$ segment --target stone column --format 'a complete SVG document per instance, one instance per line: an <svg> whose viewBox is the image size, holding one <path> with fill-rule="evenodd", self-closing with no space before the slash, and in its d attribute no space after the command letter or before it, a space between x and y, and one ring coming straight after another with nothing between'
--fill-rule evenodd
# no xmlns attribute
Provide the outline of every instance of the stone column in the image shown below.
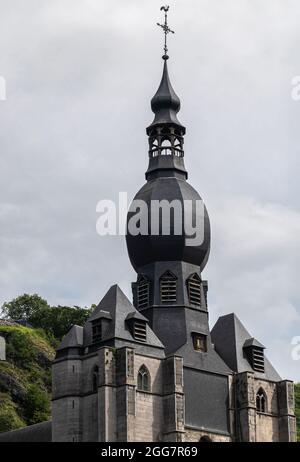
<svg viewBox="0 0 300 462"><path fill-rule="evenodd" d="M294 392L294 386L293 382L289 381L282 381L277 383L278 406L279 420L279 440L282 442L296 442L297 437L296 432L296 420L294 412L295 407Z"/></svg>
<svg viewBox="0 0 300 462"><path fill-rule="evenodd" d="M116 432L117 434L116 425L116 351L113 349L103 347L98 351L99 365L98 403L98 441L103 442L116 441Z"/></svg>
<svg viewBox="0 0 300 462"><path fill-rule="evenodd" d="M135 441L135 407L136 387L134 375L134 350L127 347L117 349L116 362L116 383L117 387L116 404L117 434L117 441L128 442Z"/></svg>
<svg viewBox="0 0 300 462"><path fill-rule="evenodd" d="M237 441L246 442L256 442L256 403L254 383L254 373L250 372L235 374L235 391L236 413L236 434Z"/></svg>
<svg viewBox="0 0 300 462"><path fill-rule="evenodd" d="M182 357L172 356L165 359L163 363L163 379L164 385L163 392L164 396L163 397L164 419L163 441L174 442L179 442L184 441L184 422L185 418L183 384L183 361Z"/></svg>
<svg viewBox="0 0 300 462"><path fill-rule="evenodd" d="M229 375L228 378L229 399L228 401L229 423L229 429L232 441L236 441L237 437L235 433L236 433L236 419L235 398L235 384L234 375Z"/></svg>

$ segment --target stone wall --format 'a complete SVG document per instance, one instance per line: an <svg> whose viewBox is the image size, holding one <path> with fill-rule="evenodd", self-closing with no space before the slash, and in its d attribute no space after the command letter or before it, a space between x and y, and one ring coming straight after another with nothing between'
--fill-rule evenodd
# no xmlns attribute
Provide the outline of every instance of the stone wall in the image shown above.
<svg viewBox="0 0 300 462"><path fill-rule="evenodd" d="M132 399L134 400L134 409L132 413L132 418L128 427L128 441L159 441L162 439L163 423L163 371L162 360L137 354L132 357L133 365ZM137 378L139 370L143 365L148 369L150 376L150 389L148 392L137 390Z"/></svg>
<svg viewBox="0 0 300 462"><path fill-rule="evenodd" d="M58 442L76 442L82 440L81 399L82 398L75 397L73 397L56 400L52 403L52 413L54 425L52 425L52 440Z"/></svg>
<svg viewBox="0 0 300 462"><path fill-rule="evenodd" d="M260 389L264 390L266 397L266 408L264 413L256 412L256 442L279 442L279 426L278 407L277 386L275 382L266 381L264 380L256 379L254 382L254 392L255 398L257 393Z"/></svg>
<svg viewBox="0 0 300 462"><path fill-rule="evenodd" d="M264 442L295 441L295 424L293 396L293 387L290 382L285 381L279 382L274 382L256 378L254 373L250 372L246 372L235 375L235 383L237 416L237 441ZM258 412L256 405L256 395L261 388L264 392L266 399L264 412Z"/></svg>
<svg viewBox="0 0 300 462"><path fill-rule="evenodd" d="M119 349L101 348L95 353L79 358L75 357L55 362L53 366L53 399L52 408L54 441L101 441L120 442L133 441L196 442L205 437L215 442L236 441L256 441L260 442L295 441L295 427L293 387L292 382L283 381L277 383L255 378L254 373L246 372L229 377L228 388L228 433L215 427L210 427L216 430L205 430L205 426L192 425L185 421L185 397L183 393L183 365L182 358L174 356L161 359L135 353L133 348L124 347ZM149 370L151 385L149 391L142 391L137 389L137 379L139 370L143 365ZM258 413L256 407L256 394L261 387L264 391L266 398L266 412ZM97 364L99 371L98 391L93 390L93 371Z"/></svg>
<svg viewBox="0 0 300 462"><path fill-rule="evenodd" d="M232 441L230 436L218 434L201 430L197 430L189 429L187 426L185 430L184 441L187 442L200 442L201 438L205 439L208 438L213 442L228 442Z"/></svg>
<svg viewBox="0 0 300 462"><path fill-rule="evenodd" d="M150 393L145 393L137 391L136 394L136 412L134 424L133 441L145 441L150 442L154 441L157 442L162 440L163 420L163 411L162 396L156 396Z"/></svg>

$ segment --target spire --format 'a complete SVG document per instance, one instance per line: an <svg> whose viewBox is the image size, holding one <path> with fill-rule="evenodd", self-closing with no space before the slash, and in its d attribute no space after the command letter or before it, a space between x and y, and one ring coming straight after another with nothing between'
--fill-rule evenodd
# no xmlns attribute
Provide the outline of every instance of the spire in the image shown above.
<svg viewBox="0 0 300 462"><path fill-rule="evenodd" d="M165 60L163 69L163 73L161 81L158 89L151 101L151 108L155 115L153 122L147 130L148 135L149 130L155 126L163 124L173 124L179 127L185 128L181 124L177 118L177 114L180 109L180 100L173 88L171 84L169 76L168 71L167 61Z"/></svg>
<svg viewBox="0 0 300 462"><path fill-rule="evenodd" d="M146 174L146 178L150 180L156 175L167 175L172 174L187 178L187 173L185 169L183 160L184 154L183 146L184 142L185 128L178 120L177 115L180 109L180 100L173 88L170 81L167 62L169 58L167 44L167 35L174 32L169 28L167 20L167 13L170 7L166 6L161 8L165 13L165 19L164 24L158 24L163 30L165 37L164 43L163 68L163 72L160 84L158 89L151 101L151 107L154 114L154 119L150 126L147 127L146 131L149 138L149 165Z"/></svg>
<svg viewBox="0 0 300 462"><path fill-rule="evenodd" d="M168 27L167 14L170 6L164 6L160 8L165 12L165 19L164 24L157 23L158 26L162 28L165 36L164 43L164 54L162 58L164 62L162 78L158 89L151 101L151 108L155 115L154 121L152 123L147 129L148 136L153 127L160 125L171 124L181 129L183 136L185 132L185 128L182 126L177 118L177 114L180 109L180 101L171 84L168 71L167 61L169 58L167 44L167 34L175 32Z"/></svg>

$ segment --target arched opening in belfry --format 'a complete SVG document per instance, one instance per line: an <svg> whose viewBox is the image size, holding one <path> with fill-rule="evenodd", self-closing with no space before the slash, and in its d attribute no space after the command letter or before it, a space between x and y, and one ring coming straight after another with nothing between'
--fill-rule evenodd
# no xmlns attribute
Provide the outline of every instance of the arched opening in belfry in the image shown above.
<svg viewBox="0 0 300 462"><path fill-rule="evenodd" d="M268 412L267 411L267 400L265 390L264 392L263 388L260 388L257 393L256 396L256 404L257 412L264 413Z"/></svg>
<svg viewBox="0 0 300 462"><path fill-rule="evenodd" d="M149 371L145 365L142 365L139 370L138 372L137 381L137 389L140 391L149 392L151 388L151 380Z"/></svg>

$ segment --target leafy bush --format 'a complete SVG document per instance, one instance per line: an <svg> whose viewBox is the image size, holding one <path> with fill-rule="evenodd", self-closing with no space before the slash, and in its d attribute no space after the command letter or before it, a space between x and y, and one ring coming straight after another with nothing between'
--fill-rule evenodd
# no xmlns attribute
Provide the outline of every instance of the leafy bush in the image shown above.
<svg viewBox="0 0 300 462"><path fill-rule="evenodd" d="M0 325L0 331L4 332L7 340L7 361L0 363L0 431L6 431L51 419L50 405L51 391L51 362L54 358L55 352L51 345L50 345L44 332L38 329L32 329L21 326L14 326Z"/></svg>
<svg viewBox="0 0 300 462"><path fill-rule="evenodd" d="M50 400L48 394L37 385L33 384L29 388L28 390L24 407L24 416L26 421L29 425L37 423L44 421L49 420L50 414Z"/></svg>
<svg viewBox="0 0 300 462"><path fill-rule="evenodd" d="M54 351L43 331L28 328L21 326L0 326L0 331L6 334L7 345L6 350L7 356L7 360L11 363L22 368L23 369L30 370L38 365L42 367L49 366L50 368L51 362L54 358Z"/></svg>
<svg viewBox="0 0 300 462"><path fill-rule="evenodd" d="M83 325L89 316L92 310L78 307L73 308L65 306L50 307L46 300L36 294L32 295L25 294L2 305L2 312L6 318L16 321L26 321L32 328L19 325L0 325L0 331L5 333L7 344L6 349L7 361L0 363L0 432L7 431L48 420L51 418L50 404L51 396L51 363L55 355L55 349L63 336L67 333L74 324Z"/></svg>
<svg viewBox="0 0 300 462"><path fill-rule="evenodd" d="M9 431L20 428L26 426L26 423L22 420L17 411L17 406L11 399L9 395L4 393L0 393L0 432Z"/></svg>

